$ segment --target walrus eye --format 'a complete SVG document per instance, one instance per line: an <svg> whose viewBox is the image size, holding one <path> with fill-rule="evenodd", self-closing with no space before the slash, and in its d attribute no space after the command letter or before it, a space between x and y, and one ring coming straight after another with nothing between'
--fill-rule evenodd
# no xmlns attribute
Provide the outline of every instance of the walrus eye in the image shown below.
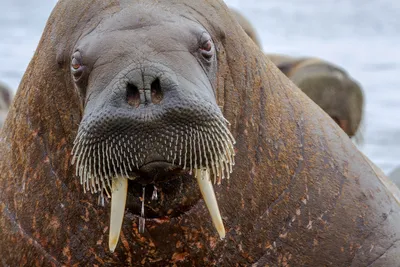
<svg viewBox="0 0 400 267"><path fill-rule="evenodd" d="M71 64L71 68L74 75L74 76L82 74L83 70L83 67L81 53L78 51L73 54Z"/></svg>
<svg viewBox="0 0 400 267"><path fill-rule="evenodd" d="M83 100L86 94L86 91L88 72L87 68L83 63L82 57L80 52L76 51L72 56L71 61L71 67L70 65L71 71L71 75L74 82L79 92L82 97Z"/></svg>
<svg viewBox="0 0 400 267"><path fill-rule="evenodd" d="M203 42L202 49L203 50L207 52L210 52L212 48L212 45L211 40L206 41L204 44Z"/></svg>
<svg viewBox="0 0 400 267"><path fill-rule="evenodd" d="M201 45L200 49L202 54L205 59L209 60L211 59L213 55L213 51L212 51L213 46L211 40L207 40Z"/></svg>
<svg viewBox="0 0 400 267"><path fill-rule="evenodd" d="M85 75L82 75L86 72L85 71L86 68L82 62L82 57L80 52L78 51L73 54L71 62L71 70L74 81L80 85L84 79L83 79Z"/></svg>
<svg viewBox="0 0 400 267"><path fill-rule="evenodd" d="M78 69L82 66L81 65L76 58L73 58L71 64L72 67L74 71L80 70Z"/></svg>

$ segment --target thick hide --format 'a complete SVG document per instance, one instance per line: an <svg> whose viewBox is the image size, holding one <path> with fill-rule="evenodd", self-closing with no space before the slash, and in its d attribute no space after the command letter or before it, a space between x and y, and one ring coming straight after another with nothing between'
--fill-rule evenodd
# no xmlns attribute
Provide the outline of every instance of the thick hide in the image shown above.
<svg viewBox="0 0 400 267"><path fill-rule="evenodd" d="M335 266L397 266L400 261L400 207L392 192L381 181L385 179L357 149L348 137L331 119L268 60L254 43L245 34L223 1L175 0L146 1L78 0L60 0L50 18L35 54L23 78L1 134L0 157L0 262L2 266L165 266L169 265L188 266ZM110 212L110 203L106 201L105 207L98 206L98 194L85 193L75 172L75 166L71 166L73 144L84 116L94 96L79 90L73 80L71 66L78 67L71 59L77 45L89 35L99 32L99 42L103 34L116 34L106 42L119 47L111 51L104 43L88 43L89 48L95 46L106 55L98 54L92 59L97 73L89 76L88 84L104 83L120 69L107 67L116 62L127 64L132 58L126 51L136 39L142 40L141 46L135 43L138 50L152 45L157 35L147 35L145 30L130 38L131 32L149 27L150 32L160 26L145 24L137 28L128 24L149 21L150 13L165 26L179 19L180 30L163 28L161 33L178 42L188 41L186 25L201 26L211 37L215 46L218 65L214 77L209 77L215 92L198 94L206 99L215 94L214 101L221 109L224 116L231 124L229 128L236 140L236 163L229 181L223 180L221 185L214 186L226 233L225 239L220 240L197 187L184 187L189 190L176 196L195 199L181 215L147 219L144 234L139 234L137 214L128 208L125 214L120 241L114 253L109 252L108 240ZM197 61L193 59L178 66L172 65L178 78L198 69ZM164 50L144 51L168 56L174 52L166 45ZM107 26L110 19L121 23L116 29ZM119 19L130 12L134 15L131 20ZM180 49L185 56L189 51Z"/></svg>

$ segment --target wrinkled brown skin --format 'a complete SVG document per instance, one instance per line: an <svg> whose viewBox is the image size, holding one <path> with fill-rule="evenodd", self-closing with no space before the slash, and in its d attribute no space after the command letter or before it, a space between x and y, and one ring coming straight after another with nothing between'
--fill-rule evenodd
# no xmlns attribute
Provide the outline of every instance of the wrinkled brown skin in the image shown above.
<svg viewBox="0 0 400 267"><path fill-rule="evenodd" d="M350 77L347 72L331 63L315 58L297 58L284 55L274 54L267 54L270 60L288 77L309 97L334 119L338 124L350 137L354 137L359 129L362 120L364 100L363 92L359 84Z"/></svg>
<svg viewBox="0 0 400 267"><path fill-rule="evenodd" d="M254 266L396 266L400 261L400 208L393 195L379 179L387 179L377 172L333 121L282 74L243 33L223 1L167 1L171 8L193 14L210 33L218 48L218 77L217 98L236 138L237 162L231 179L216 187L216 193L227 232L225 240L219 240L203 201L199 201L192 209L180 217L162 221L147 221L145 235L138 235L137 219L126 213L120 242L114 254L110 253L108 247L109 206L97 207L97 195L85 194L70 165L72 144L82 115L78 97L72 86L69 70L71 50L86 24L96 25L101 18L121 10L117 1L99 1L61 0L57 5L50 18L36 53L23 79L1 135L0 160L0 261L3 266L102 266L153 265L242 266L258 263Z"/></svg>
<svg viewBox="0 0 400 267"><path fill-rule="evenodd" d="M8 111L10 107L12 100L12 94L9 88L8 88L0 83L0 128L2 127L7 116Z"/></svg>
<svg viewBox="0 0 400 267"><path fill-rule="evenodd" d="M231 12L232 12L237 21L246 33L254 42L257 46L261 47L261 43L259 40L258 34L257 33L255 29L245 16L243 15L238 11L234 9L231 8Z"/></svg>

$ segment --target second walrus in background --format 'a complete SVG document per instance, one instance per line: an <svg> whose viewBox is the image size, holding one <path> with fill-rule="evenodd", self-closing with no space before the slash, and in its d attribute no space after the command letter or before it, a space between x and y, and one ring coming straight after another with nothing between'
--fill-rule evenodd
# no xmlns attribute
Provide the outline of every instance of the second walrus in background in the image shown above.
<svg viewBox="0 0 400 267"><path fill-rule="evenodd" d="M270 60L289 78L309 97L316 103L347 133L349 137L354 137L360 128L362 119L364 100L362 89L358 83L352 79L346 71L339 67L326 61L316 58L295 58L283 55L273 54L267 54Z"/></svg>
<svg viewBox="0 0 400 267"><path fill-rule="evenodd" d="M11 104L12 99L12 95L10 91L7 87L0 83L0 130L3 125L7 115L9 108Z"/></svg>
<svg viewBox="0 0 400 267"><path fill-rule="evenodd" d="M359 84L351 78L347 72L341 68L333 64L323 60L311 57L297 58L279 54L267 54L270 60L289 78L309 97L317 104L347 133L349 137L361 138L359 129L362 121L364 99L362 90ZM241 14L238 11L231 9L236 19L250 38L261 48L260 42L256 31L249 21Z"/></svg>

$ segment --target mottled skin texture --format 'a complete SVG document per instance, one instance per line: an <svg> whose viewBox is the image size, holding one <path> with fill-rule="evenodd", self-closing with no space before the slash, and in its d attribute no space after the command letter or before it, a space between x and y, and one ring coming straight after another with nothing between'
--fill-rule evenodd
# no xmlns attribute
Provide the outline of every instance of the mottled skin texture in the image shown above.
<svg viewBox="0 0 400 267"><path fill-rule="evenodd" d="M270 62L240 28L224 3L217 1L158 1L157 5L166 5L173 12L194 18L210 33L217 48L218 66L215 91L216 101L231 124L231 129L236 139L236 164L231 179L215 187L227 233L225 240L219 240L203 201L199 201L181 216L170 219L147 221L145 235L139 235L135 216L127 210L122 231L121 241L114 254L108 251L109 205L98 207L96 195L85 194L70 164L72 145L83 115L81 102L71 80L70 61L73 48L86 27L96 25L104 18L121 11L119 1L95 1L63 0L58 3L49 20L41 41L21 84L1 135L0 162L0 261L3 266L62 266L191 265L243 266L257 263L256 266L396 266L400 260L400 208L393 195L379 179L385 179L356 148L339 127Z"/></svg>
<svg viewBox="0 0 400 267"><path fill-rule="evenodd" d="M0 83L0 128L2 127L7 116L8 111L11 104L12 99L12 95L11 91L7 87Z"/></svg>
<svg viewBox="0 0 400 267"><path fill-rule="evenodd" d="M237 21L246 33L254 42L254 43L260 47L261 47L261 43L259 39L258 35L255 29L245 16L238 11L234 9L231 8L231 10L233 14Z"/></svg>
<svg viewBox="0 0 400 267"><path fill-rule="evenodd" d="M331 63L315 58L296 58L284 55L274 54L267 54L270 60L288 77L309 97L316 103L337 122L340 127L351 137L355 136L360 127L362 119L363 111L364 99L362 90L359 84L350 77L347 72Z"/></svg>

